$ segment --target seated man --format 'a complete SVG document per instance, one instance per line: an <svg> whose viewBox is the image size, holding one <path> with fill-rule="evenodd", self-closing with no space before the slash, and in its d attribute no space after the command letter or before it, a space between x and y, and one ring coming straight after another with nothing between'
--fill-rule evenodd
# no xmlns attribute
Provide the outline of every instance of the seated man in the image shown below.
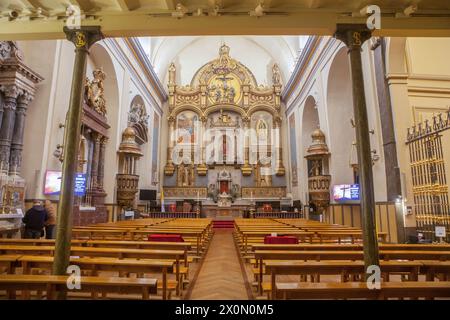
<svg viewBox="0 0 450 320"><path fill-rule="evenodd" d="M33 203L33 207L27 211L23 219L22 220L25 225L25 229L24 236L25 239L37 239L41 238L44 226L48 219L48 214L42 204L41 200L35 200Z"/></svg>

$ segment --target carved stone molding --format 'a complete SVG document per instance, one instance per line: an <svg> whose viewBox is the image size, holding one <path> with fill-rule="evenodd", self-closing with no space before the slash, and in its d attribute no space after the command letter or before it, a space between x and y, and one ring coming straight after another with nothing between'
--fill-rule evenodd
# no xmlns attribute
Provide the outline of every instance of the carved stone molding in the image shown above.
<svg viewBox="0 0 450 320"><path fill-rule="evenodd" d="M205 187L165 187L163 188L164 192L164 196L170 198L192 198L196 200L197 196L201 198L206 198L207 196L207 188Z"/></svg>
<svg viewBox="0 0 450 320"><path fill-rule="evenodd" d="M286 197L286 187L242 187L242 197L245 198L282 198Z"/></svg>

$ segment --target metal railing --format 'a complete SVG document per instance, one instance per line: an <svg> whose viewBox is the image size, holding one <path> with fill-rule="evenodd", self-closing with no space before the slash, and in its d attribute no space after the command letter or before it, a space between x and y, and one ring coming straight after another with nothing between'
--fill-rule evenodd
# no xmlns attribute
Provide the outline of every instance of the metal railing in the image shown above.
<svg viewBox="0 0 450 320"><path fill-rule="evenodd" d="M149 218L197 218L199 217L196 212L149 212Z"/></svg>
<svg viewBox="0 0 450 320"><path fill-rule="evenodd" d="M254 214L254 218L271 218L286 219L305 218L305 216L303 212L257 212Z"/></svg>

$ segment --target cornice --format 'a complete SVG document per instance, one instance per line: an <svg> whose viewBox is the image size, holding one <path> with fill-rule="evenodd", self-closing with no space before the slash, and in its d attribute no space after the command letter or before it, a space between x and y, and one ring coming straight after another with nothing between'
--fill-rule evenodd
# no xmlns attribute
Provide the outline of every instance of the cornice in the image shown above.
<svg viewBox="0 0 450 320"><path fill-rule="evenodd" d="M303 50L293 72L282 93L282 100L287 101L291 96L293 92L299 83L310 61L315 50L320 42L320 37L316 36L309 37L304 49Z"/></svg>
<svg viewBox="0 0 450 320"><path fill-rule="evenodd" d="M149 59L145 53L138 39L134 38L125 38L124 40L130 50L131 51L144 72L147 78L150 82L152 86L155 90L161 100L164 102L169 98L164 88L163 84L162 84L153 68Z"/></svg>

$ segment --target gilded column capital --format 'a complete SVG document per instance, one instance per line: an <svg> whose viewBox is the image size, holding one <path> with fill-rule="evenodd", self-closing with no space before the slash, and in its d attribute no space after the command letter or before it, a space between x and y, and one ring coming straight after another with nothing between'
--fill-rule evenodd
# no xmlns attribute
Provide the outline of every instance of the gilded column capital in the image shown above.
<svg viewBox="0 0 450 320"><path fill-rule="evenodd" d="M365 41L371 38L372 33L365 24L338 24L337 29L334 36L336 39L340 40L351 50L360 50Z"/></svg>
<svg viewBox="0 0 450 320"><path fill-rule="evenodd" d="M249 116L246 116L242 117L242 122L245 127L249 127L250 125L250 118Z"/></svg>
<svg viewBox="0 0 450 320"><path fill-rule="evenodd" d="M66 35L67 39L75 45L76 50L83 50L88 51L91 46L98 41L103 39L104 37L99 26L86 26L75 29L72 29L65 26L63 30Z"/></svg>
<svg viewBox="0 0 450 320"><path fill-rule="evenodd" d="M175 117L172 115L167 118L169 125L174 125L175 123Z"/></svg>
<svg viewBox="0 0 450 320"><path fill-rule="evenodd" d="M102 141L103 137L103 135L99 133L94 131L94 132L91 133L91 136L93 140L97 143L100 143Z"/></svg>

